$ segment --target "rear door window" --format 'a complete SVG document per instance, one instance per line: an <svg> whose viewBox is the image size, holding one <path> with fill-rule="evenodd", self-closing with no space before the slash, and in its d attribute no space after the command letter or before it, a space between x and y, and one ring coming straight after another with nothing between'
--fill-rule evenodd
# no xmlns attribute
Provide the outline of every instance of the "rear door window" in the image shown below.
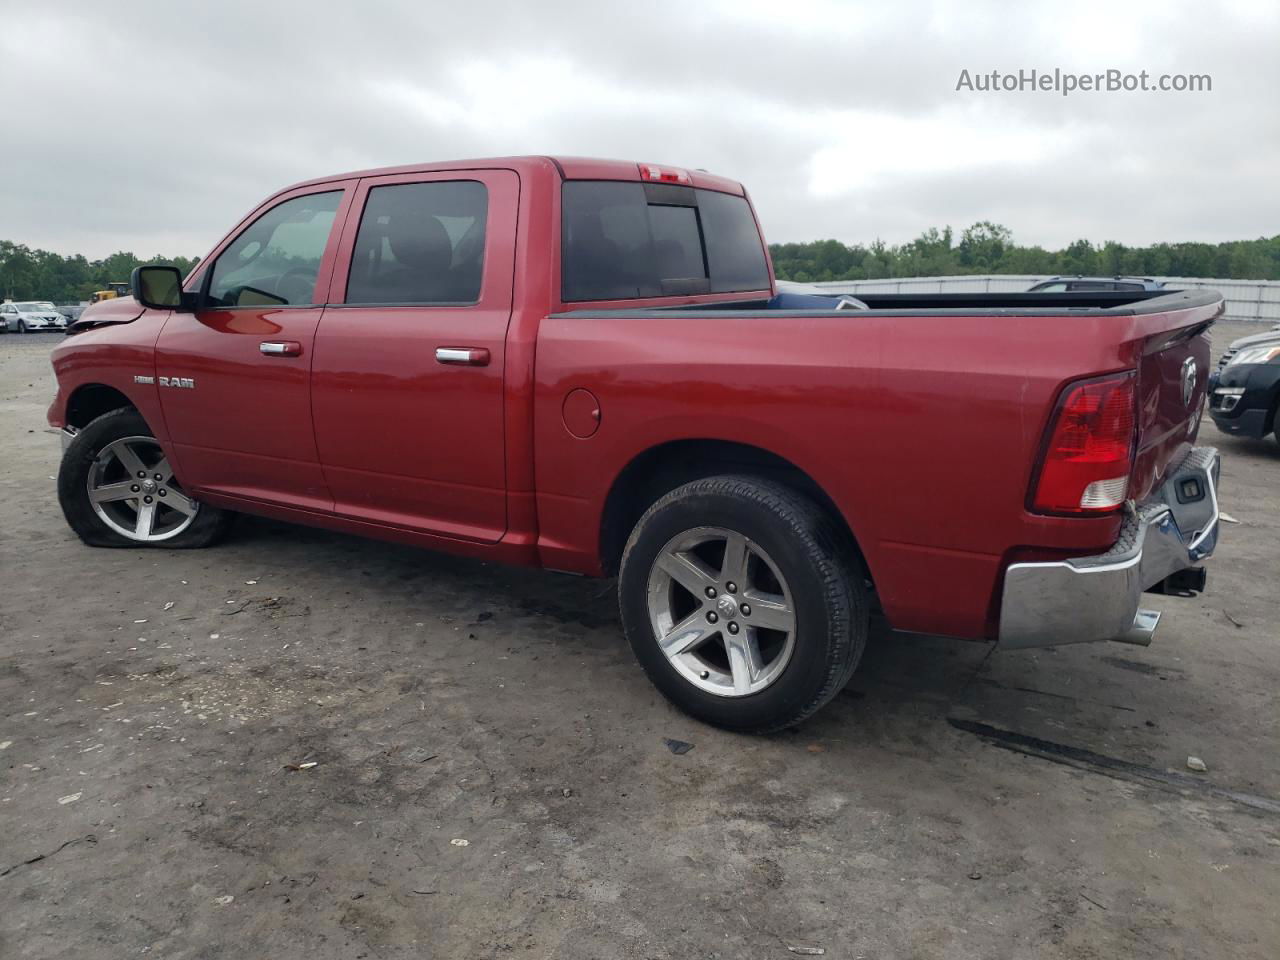
<svg viewBox="0 0 1280 960"><path fill-rule="evenodd" d="M477 181L463 180L394 184L370 189L356 237L345 300L347 304L418 305L446 305L473 304L479 299L483 270L487 208L487 188Z"/></svg>
<svg viewBox="0 0 1280 960"><path fill-rule="evenodd" d="M562 298L565 302L649 298L679 295L768 289L770 281L763 246L750 206L743 197L684 186L611 181L570 181L563 185L562 228Z"/></svg>

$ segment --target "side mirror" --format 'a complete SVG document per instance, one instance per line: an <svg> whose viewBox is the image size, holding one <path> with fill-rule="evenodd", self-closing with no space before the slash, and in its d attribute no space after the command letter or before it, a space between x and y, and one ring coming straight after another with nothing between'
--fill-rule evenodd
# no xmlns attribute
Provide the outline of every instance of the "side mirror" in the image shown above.
<svg viewBox="0 0 1280 960"><path fill-rule="evenodd" d="M132 296L140 305L150 308L180 310L187 308L188 302L181 289L182 275L177 268L165 265L146 265L135 268L132 273L130 283Z"/></svg>

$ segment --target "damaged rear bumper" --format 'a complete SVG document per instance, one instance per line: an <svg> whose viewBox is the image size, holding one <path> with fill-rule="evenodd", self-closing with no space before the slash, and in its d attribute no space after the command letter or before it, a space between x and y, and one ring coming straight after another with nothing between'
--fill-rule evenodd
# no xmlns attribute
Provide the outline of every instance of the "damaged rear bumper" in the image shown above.
<svg viewBox="0 0 1280 960"><path fill-rule="evenodd" d="M1141 594L1212 554L1217 542L1219 519L1217 495L1221 461L1216 448L1197 447L1188 454L1150 502L1128 509L1117 544L1104 554L1053 562L1012 564L1005 573L998 638L1003 647L1035 647L1096 640L1116 639L1148 643L1160 614L1139 609Z"/></svg>

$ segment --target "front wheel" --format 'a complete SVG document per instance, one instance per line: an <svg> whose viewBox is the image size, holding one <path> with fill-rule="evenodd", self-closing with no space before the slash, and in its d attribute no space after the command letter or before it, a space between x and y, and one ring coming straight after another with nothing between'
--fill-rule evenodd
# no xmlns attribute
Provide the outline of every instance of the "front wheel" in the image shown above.
<svg viewBox="0 0 1280 960"><path fill-rule="evenodd" d="M20 334L24 334L28 332L28 329L24 321L20 319L17 326L17 332Z"/></svg>
<svg viewBox="0 0 1280 960"><path fill-rule="evenodd" d="M798 724L822 707L848 682L865 645L868 615L861 567L840 531L817 505L788 487L754 477L721 476L691 482L664 496L641 517L625 549L618 583L622 621L633 651L655 685L679 708L708 723L742 732L765 733Z"/></svg>
<svg viewBox="0 0 1280 960"><path fill-rule="evenodd" d="M211 544L225 533L232 515L197 501L182 488L157 440L138 411L126 408L113 411L96 418L75 436L64 455L58 477L58 498L67 522L85 543L92 546L127 547L201 547Z"/></svg>

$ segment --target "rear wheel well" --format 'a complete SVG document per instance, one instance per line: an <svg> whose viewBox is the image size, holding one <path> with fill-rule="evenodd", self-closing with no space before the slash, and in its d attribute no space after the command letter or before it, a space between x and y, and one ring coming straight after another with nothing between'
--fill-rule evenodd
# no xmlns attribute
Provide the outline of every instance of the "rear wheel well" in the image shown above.
<svg viewBox="0 0 1280 960"><path fill-rule="evenodd" d="M66 416L66 423L70 426L81 429L98 417L113 410L135 406L125 394L114 388L103 384L87 384L76 389L67 403Z"/></svg>
<svg viewBox="0 0 1280 960"><path fill-rule="evenodd" d="M752 475L770 479L783 484L810 498L828 515L861 560L862 555L851 530L834 502L808 474L787 460L761 448L727 441L697 439L674 441L651 449L634 458L616 479L606 499L600 533L601 562L606 574L612 576L618 572L624 547L637 522L649 507L668 492L690 481L721 474Z"/></svg>

